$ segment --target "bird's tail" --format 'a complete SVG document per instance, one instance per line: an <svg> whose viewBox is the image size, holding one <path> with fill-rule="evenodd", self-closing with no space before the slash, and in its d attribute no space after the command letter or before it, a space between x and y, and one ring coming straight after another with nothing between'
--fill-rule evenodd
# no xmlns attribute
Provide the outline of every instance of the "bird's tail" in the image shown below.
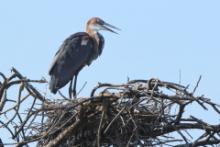
<svg viewBox="0 0 220 147"><path fill-rule="evenodd" d="M49 88L52 93L56 94L58 90L57 85L57 81L55 76L53 75L51 75L51 79L49 83Z"/></svg>

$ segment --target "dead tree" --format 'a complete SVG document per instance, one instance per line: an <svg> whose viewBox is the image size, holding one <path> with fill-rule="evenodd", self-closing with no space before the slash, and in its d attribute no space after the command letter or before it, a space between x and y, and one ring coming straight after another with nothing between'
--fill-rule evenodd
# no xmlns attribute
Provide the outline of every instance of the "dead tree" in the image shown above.
<svg viewBox="0 0 220 147"><path fill-rule="evenodd" d="M81 97L77 99L68 99L61 95L59 99L53 100L47 97L47 94L37 89L37 84L43 85L47 84L46 80L31 80L25 77L15 69L13 67L12 74L8 77L1 73L0 92L0 129L8 132L13 141L4 140L0 146L12 144L18 147L23 146L27 146L34 142L39 146L53 147L84 146L98 146L96 147L107 146L127 147L134 146L151 146L168 145L180 147L215 145L220 144L220 124L210 124L203 120L192 115L187 117L183 114L191 104L196 104L207 111L208 107L216 112L216 117L220 117L220 106L203 96L195 96L195 91L199 83L200 79L191 93L187 87L174 83L162 81L158 79L142 80L134 80L121 84L99 83L91 92L90 97ZM193 129L201 130L201 134L196 138L192 139L190 135ZM176 133L180 137L173 137L171 133Z"/></svg>

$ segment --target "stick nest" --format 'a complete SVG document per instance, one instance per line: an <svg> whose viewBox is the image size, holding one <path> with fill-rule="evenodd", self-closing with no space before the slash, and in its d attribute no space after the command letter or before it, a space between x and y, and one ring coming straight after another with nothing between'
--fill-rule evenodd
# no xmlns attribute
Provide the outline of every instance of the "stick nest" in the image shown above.
<svg viewBox="0 0 220 147"><path fill-rule="evenodd" d="M0 116L7 115L11 117L8 119L1 119L1 127L7 130L15 141L14 143L18 146L26 145L32 142L37 142L37 146L55 147L82 146L119 146L152 146L163 145L190 146L211 145L220 143L220 124L214 125L209 124L200 119L193 116L183 116L184 112L187 106L193 103L206 110L210 107L215 111L218 118L220 114L219 106L203 96L194 96L195 91L198 86L200 78L192 92L189 92L187 87L174 83L162 81L158 79L142 80L133 80L123 84L117 85L105 83L99 83L91 92L90 97L80 97L76 99L69 99L63 98L52 101L46 97L33 86L32 83L45 83L45 80L30 80L22 76L16 69L12 69L13 73L9 78L2 74L3 80L0 87L0 95L1 101L0 110ZM10 99L7 96L7 92L10 88L15 85L19 86L18 96L10 108L3 108ZM192 141L189 130L196 129L201 130L201 136ZM31 98L32 104L22 106L26 101L30 101ZM174 137L170 134L174 132L178 134L180 138Z"/></svg>

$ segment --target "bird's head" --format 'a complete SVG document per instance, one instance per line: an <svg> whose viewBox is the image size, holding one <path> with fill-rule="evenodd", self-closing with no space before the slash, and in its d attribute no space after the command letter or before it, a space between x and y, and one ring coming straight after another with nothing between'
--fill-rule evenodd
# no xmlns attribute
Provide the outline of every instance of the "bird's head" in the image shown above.
<svg viewBox="0 0 220 147"><path fill-rule="evenodd" d="M110 31L110 32L118 34L118 33L111 29L119 30L120 30L120 29L114 26L107 23L101 19L97 17L94 17L90 19L87 23L87 32L97 32L101 30L103 30Z"/></svg>

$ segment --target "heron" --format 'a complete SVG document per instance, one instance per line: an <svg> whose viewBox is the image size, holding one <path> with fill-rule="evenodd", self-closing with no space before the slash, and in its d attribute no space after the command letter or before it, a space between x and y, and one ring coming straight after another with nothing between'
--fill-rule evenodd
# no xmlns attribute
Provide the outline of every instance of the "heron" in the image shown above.
<svg viewBox="0 0 220 147"><path fill-rule="evenodd" d="M72 98L72 96L76 97L76 88L77 78L78 74L83 67L88 66L92 63L93 60L97 59L102 53L104 45L104 37L98 31L103 30L111 32L117 34L116 30L120 30L120 29L106 22L100 18L98 17L94 17L90 19L89 19L86 26L86 32L79 32L71 35L67 38L64 41L56 53L54 57L54 59L51 66L49 70L50 80L49 84L49 88L52 93L56 94L59 89L63 88L66 84L70 82L69 91L69 97ZM74 85L72 85L73 83L73 78L74 80Z"/></svg>

